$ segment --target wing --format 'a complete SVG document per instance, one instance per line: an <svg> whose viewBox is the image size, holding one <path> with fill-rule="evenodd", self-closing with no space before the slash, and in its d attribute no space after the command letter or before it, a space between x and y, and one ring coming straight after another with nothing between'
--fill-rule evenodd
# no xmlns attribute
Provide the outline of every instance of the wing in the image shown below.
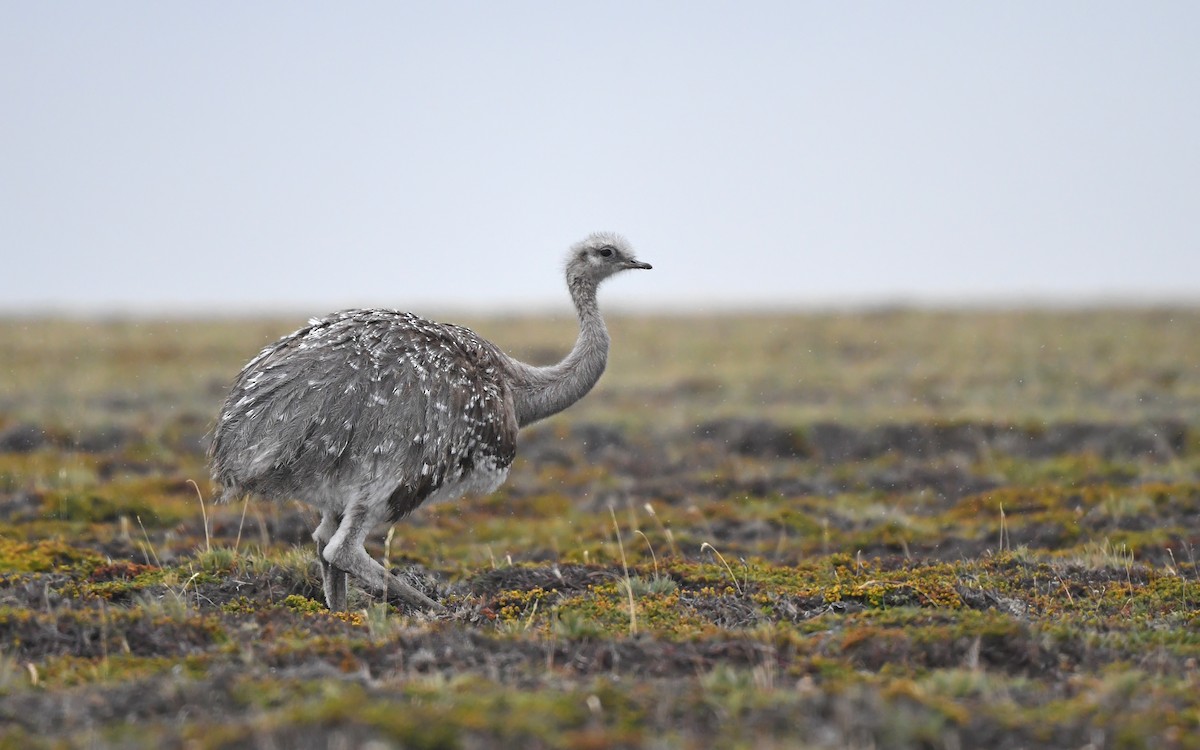
<svg viewBox="0 0 1200 750"><path fill-rule="evenodd" d="M477 471L506 469L514 458L517 427L510 396L504 384L499 351L468 329L434 323L410 314L377 310L343 312L314 323L269 347L243 369L225 405L213 440L213 461L216 478L228 487L273 496L306 496L330 487L353 492L386 485L392 488L389 502L396 517L410 511L437 488Z"/></svg>

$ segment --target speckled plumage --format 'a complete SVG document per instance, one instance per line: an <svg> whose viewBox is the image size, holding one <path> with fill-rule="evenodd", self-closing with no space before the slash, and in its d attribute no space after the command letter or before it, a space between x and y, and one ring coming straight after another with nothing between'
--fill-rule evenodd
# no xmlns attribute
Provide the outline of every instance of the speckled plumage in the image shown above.
<svg viewBox="0 0 1200 750"><path fill-rule="evenodd" d="M516 361L467 328L433 322L406 312L377 309L347 310L318 319L264 349L241 370L221 410L209 447L213 476L224 488L224 499L249 493L269 498L295 498L319 508L323 517L315 533L329 607L345 608L345 573L419 607L436 608L437 604L384 570L362 547L368 530L378 523L400 519L424 502L453 499L467 492L491 492L503 482L515 455L518 428L566 408L592 388L604 370L610 340L594 298L597 284L620 270L651 267L635 260L627 243L617 235L596 233L571 248L566 269L568 287L580 318L580 334L572 351L557 366L535 367Z"/></svg>
<svg viewBox="0 0 1200 750"><path fill-rule="evenodd" d="M241 371L223 408L211 451L216 478L231 496L250 492L266 497L299 497L319 506L337 505L354 492L387 492L388 520L397 521L440 487L475 481L478 491L490 491L501 483L515 455L517 426L504 376L504 355L469 329L432 322L409 313L387 310L348 310L317 320L266 348Z"/></svg>

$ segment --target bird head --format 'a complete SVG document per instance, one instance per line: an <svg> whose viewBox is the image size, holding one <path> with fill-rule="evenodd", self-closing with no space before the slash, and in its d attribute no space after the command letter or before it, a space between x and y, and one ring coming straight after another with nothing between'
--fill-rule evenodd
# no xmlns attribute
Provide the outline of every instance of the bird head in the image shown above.
<svg viewBox="0 0 1200 750"><path fill-rule="evenodd" d="M651 265L637 260L628 241L619 235L611 232L596 232L572 246L567 258L566 269L568 281L589 281L596 284L621 271L633 269L652 269Z"/></svg>

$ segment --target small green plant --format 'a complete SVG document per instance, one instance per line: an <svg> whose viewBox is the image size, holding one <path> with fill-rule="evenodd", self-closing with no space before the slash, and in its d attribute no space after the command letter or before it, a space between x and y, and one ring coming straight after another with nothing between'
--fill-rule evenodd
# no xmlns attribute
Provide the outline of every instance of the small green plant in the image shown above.
<svg viewBox="0 0 1200 750"><path fill-rule="evenodd" d="M557 610L552 620L552 631L555 636L575 640L581 640L591 638L598 638L604 636L604 630L596 621L577 611L569 610Z"/></svg>
<svg viewBox="0 0 1200 750"><path fill-rule="evenodd" d="M241 566L242 558L234 548L221 546L215 547L209 546L197 553L195 560L201 570L208 573L224 573L233 571Z"/></svg>
<svg viewBox="0 0 1200 750"><path fill-rule="evenodd" d="M1125 543L1114 544L1106 537L1099 542L1093 541L1086 542L1079 551L1070 556L1070 560L1085 567L1093 568L1116 569L1129 571L1134 563L1134 553Z"/></svg>
<svg viewBox="0 0 1200 750"><path fill-rule="evenodd" d="M636 575L621 581L622 588L627 588L634 596L639 598L649 595L659 595L671 593L677 590L678 586L677 582L669 576L660 575L656 574L649 579Z"/></svg>
<svg viewBox="0 0 1200 750"><path fill-rule="evenodd" d="M288 596L281 602L282 606L295 612L306 614L318 614L326 612L327 608L324 604L297 594L293 594Z"/></svg>

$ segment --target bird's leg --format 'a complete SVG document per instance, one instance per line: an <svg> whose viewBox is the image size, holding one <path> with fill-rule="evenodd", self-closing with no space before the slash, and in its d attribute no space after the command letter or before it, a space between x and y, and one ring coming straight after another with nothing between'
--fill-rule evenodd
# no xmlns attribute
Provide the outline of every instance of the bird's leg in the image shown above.
<svg viewBox="0 0 1200 750"><path fill-rule="evenodd" d="M322 514L322 520L312 535L317 544L317 555L321 565L323 588L328 608L334 612L345 611L347 606L346 597L346 571L333 566L325 557L325 551L341 522L342 518L331 511L327 511Z"/></svg>
<svg viewBox="0 0 1200 750"><path fill-rule="evenodd" d="M364 546L366 537L375 522L370 511L363 503L351 502L347 507L335 532L323 548L321 557L336 570L344 571L355 577L361 584L383 594L385 598L390 595L402 600L414 608L428 610L443 610L443 606L408 584L393 575L367 553Z"/></svg>

